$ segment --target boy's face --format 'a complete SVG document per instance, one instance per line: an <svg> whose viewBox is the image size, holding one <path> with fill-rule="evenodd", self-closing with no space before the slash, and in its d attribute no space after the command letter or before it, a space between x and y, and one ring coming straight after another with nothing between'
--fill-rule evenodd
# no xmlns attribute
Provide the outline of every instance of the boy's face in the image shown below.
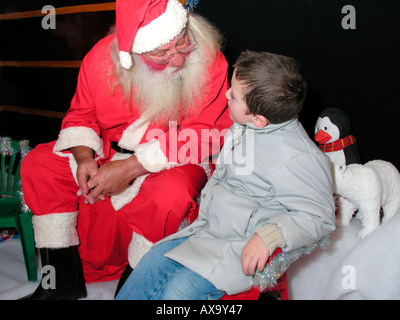
<svg viewBox="0 0 400 320"><path fill-rule="evenodd" d="M225 94L228 100L229 112L231 120L244 126L248 122L253 121L254 115L248 112L248 108L246 103L243 98L243 94L245 90L245 86L241 84L242 83L236 80L235 73L232 75L231 87Z"/></svg>

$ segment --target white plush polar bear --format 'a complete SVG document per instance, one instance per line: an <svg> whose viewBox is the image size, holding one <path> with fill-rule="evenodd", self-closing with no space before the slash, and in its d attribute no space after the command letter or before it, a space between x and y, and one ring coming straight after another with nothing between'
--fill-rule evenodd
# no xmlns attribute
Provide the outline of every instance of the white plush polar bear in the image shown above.
<svg viewBox="0 0 400 320"><path fill-rule="evenodd" d="M339 196L339 221L344 225L348 225L353 216L355 211L358 209L356 216L362 221L362 229L359 234L360 239L364 237L378 227L380 223L380 209L382 208L384 215L382 223L386 222L397 212L400 207L400 175L395 166L388 162L380 160L373 160L364 165L358 164L347 165L332 163L332 170L334 193Z"/></svg>

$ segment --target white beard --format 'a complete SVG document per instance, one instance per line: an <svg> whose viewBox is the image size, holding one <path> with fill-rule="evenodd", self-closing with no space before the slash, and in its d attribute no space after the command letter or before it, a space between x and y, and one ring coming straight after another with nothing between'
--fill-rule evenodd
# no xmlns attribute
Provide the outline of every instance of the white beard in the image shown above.
<svg viewBox="0 0 400 320"><path fill-rule="evenodd" d="M214 60L222 43L222 38L218 31L208 21L192 12L188 16L188 27L192 38L198 44L197 48L186 57L186 62L182 69L175 73L175 68L168 67L159 71L153 70L137 55L133 54L133 67L129 70L122 68L119 61L119 52L117 40L112 44L110 52L115 66L109 73L111 93L112 94L118 85L127 100L132 100L138 111L156 125L168 125L168 121L181 121L184 117L195 116L194 112L199 109L203 97L209 94L206 82L206 76L211 66L210 62ZM115 27L111 30L115 34Z"/></svg>
<svg viewBox="0 0 400 320"><path fill-rule="evenodd" d="M201 59L202 55L200 49L190 53L186 58L185 64L182 69L178 70L173 67L167 67L161 71L153 70L144 62L140 56L134 55L134 65L131 79L133 86L133 98L139 109L143 117L159 125L167 125L169 121L176 121L180 122L183 118L188 116L196 109L196 105L204 93L204 84L206 68L206 63Z"/></svg>

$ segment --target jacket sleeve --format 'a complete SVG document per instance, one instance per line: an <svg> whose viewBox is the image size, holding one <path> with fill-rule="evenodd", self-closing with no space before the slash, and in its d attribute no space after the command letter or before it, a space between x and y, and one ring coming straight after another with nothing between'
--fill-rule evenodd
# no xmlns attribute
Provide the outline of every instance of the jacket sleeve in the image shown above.
<svg viewBox="0 0 400 320"><path fill-rule="evenodd" d="M94 82L93 75L95 66L89 53L83 60L79 73L76 90L69 109L62 123L62 125L57 142L53 150L57 152L65 150L75 146L81 145L89 147L95 151L98 156L103 156L103 142L100 136L100 128L98 124L92 91L92 86Z"/></svg>
<svg viewBox="0 0 400 320"><path fill-rule="evenodd" d="M219 152L223 144L223 138L227 130L232 124L229 115L225 93L229 87L227 75L227 62L220 52L210 70L199 111L196 115L184 120L180 126L171 121L169 130L156 132L154 136L147 135L146 142L139 144L134 150L139 161L149 172L157 172L175 164L201 163L202 161Z"/></svg>
<svg viewBox="0 0 400 320"><path fill-rule="evenodd" d="M315 243L330 233L335 229L335 221L334 204L332 186L332 180L329 160L325 158L323 154L304 154L293 158L275 171L271 178L274 195L279 203L284 207L284 210L279 214L269 219L269 223L277 225L280 229L285 240L286 245L283 249L287 251Z"/></svg>

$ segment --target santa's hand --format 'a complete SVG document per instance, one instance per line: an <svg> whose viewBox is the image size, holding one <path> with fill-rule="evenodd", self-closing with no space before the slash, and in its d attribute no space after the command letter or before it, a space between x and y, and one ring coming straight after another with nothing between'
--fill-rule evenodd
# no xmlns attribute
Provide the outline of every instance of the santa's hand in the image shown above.
<svg viewBox="0 0 400 320"><path fill-rule="evenodd" d="M102 193L96 200L90 193L85 195L80 187L77 192L77 196L84 196L84 203L93 205L94 204L99 200L105 201L105 197Z"/></svg>
<svg viewBox="0 0 400 320"><path fill-rule="evenodd" d="M119 193L128 188L133 180L139 176L148 173L137 160L135 156L130 156L132 157L122 160L117 160L109 162L100 167L96 175L91 177L87 183L90 192L88 193L96 200L105 195L111 195Z"/></svg>
<svg viewBox="0 0 400 320"><path fill-rule="evenodd" d="M98 171L98 166L97 162L93 159L93 152L90 148L82 146L71 148L71 152L73 155L77 163L77 171L76 175L79 188L77 192L77 196L85 196L85 202L88 203L94 204L97 200L92 197L89 193L89 187L87 183L90 178L91 177L96 175Z"/></svg>

